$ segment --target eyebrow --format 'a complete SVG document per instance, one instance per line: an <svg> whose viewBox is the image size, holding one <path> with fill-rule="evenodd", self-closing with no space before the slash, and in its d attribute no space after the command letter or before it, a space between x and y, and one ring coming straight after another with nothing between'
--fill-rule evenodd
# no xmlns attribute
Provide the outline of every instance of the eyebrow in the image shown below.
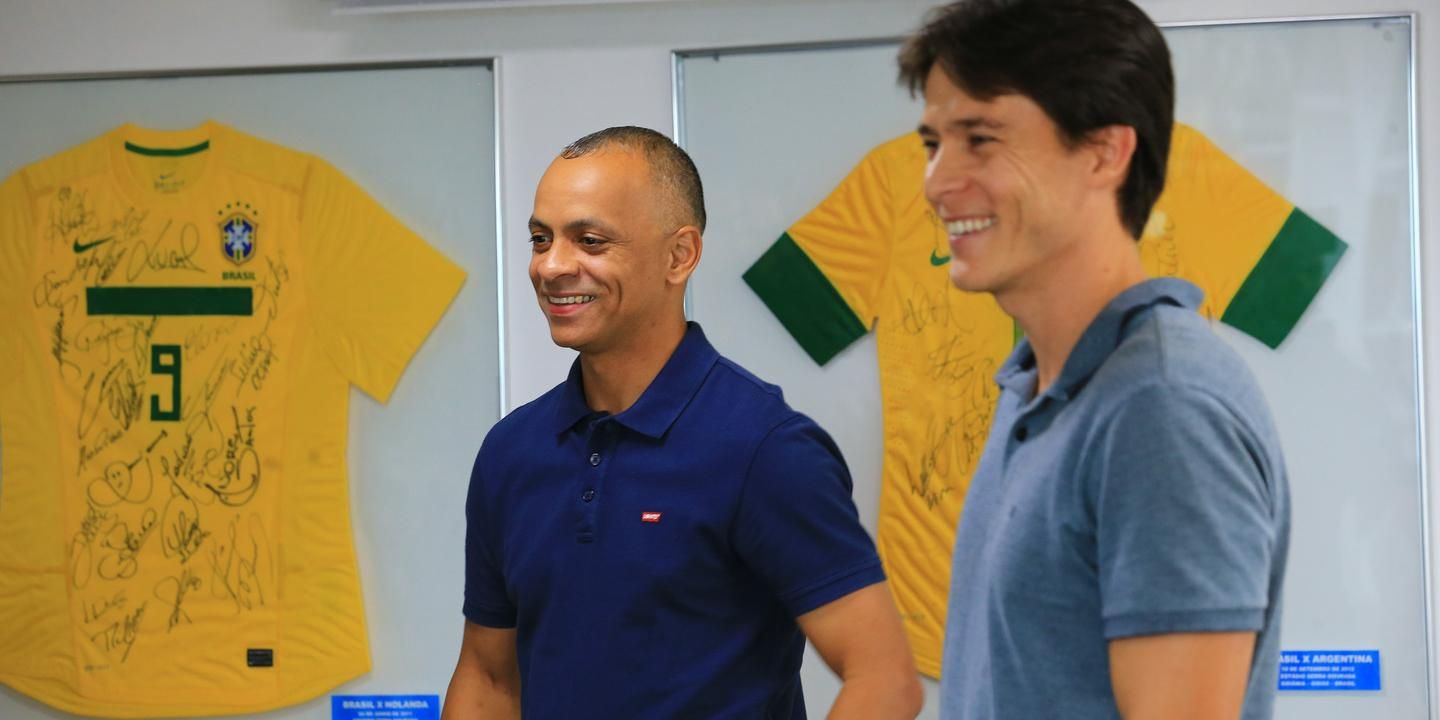
<svg viewBox="0 0 1440 720"><path fill-rule="evenodd" d="M616 230L606 223L594 218L586 218L582 217L571 221L564 225L563 230L568 234L576 234L587 229L594 229L603 234L614 236L618 234ZM551 230L551 225L532 215L529 221L529 227Z"/></svg>
<svg viewBox="0 0 1440 720"><path fill-rule="evenodd" d="M965 130L972 130L977 128L996 129L1001 129L1005 127L1004 123L993 119L975 116L968 116L946 122L946 128ZM916 128L921 135L933 135L938 134L930 125L923 123Z"/></svg>

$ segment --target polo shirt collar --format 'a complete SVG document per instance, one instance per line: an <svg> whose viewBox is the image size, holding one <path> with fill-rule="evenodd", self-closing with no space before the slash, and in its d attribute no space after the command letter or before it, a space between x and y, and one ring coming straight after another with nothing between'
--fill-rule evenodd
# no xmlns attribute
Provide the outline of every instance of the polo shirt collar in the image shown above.
<svg viewBox="0 0 1440 720"><path fill-rule="evenodd" d="M698 391L705 378L719 358L718 353L707 340L699 324L688 321L685 335L660 372L632 406L613 417L614 421L638 433L657 439L664 435ZM594 413L585 402L580 360L576 357L556 405L554 428L557 434L571 429L583 419Z"/></svg>
<svg viewBox="0 0 1440 720"><path fill-rule="evenodd" d="M1060 375L1044 395L1063 400L1072 396L1099 368L1125 337L1127 323L1136 313L1159 304L1168 304L1191 309L1198 308L1204 293L1193 284L1176 278L1152 278L1126 289L1109 302L1089 325L1071 352ZM1033 350L1027 338L1022 338L996 375L996 381L1005 389L1018 392L1027 397L1033 393L1037 373Z"/></svg>

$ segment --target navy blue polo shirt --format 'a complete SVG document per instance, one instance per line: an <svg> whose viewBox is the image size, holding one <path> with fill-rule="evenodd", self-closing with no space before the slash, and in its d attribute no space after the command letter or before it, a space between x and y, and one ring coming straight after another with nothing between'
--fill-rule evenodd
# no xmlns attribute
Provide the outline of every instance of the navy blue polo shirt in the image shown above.
<svg viewBox="0 0 1440 720"><path fill-rule="evenodd" d="M851 500L851 479L837 446L813 421L784 404L781 392L718 354L693 322L661 372L632 407L614 416L591 411L585 404L578 359L565 382L504 418L487 434L474 467L467 504L465 616L478 625L516 628L523 712L527 720L586 718L805 718L799 673L804 640L794 618L883 579L879 559Z"/></svg>

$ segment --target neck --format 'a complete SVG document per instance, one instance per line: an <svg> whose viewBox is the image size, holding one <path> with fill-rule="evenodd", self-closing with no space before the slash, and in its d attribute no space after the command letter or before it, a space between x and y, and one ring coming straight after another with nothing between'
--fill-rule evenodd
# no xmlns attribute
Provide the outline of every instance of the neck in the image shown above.
<svg viewBox="0 0 1440 720"><path fill-rule="evenodd" d="M1123 291L1146 279L1135 240L1120 229L1097 237L1087 238L1072 244L1068 252L1052 259L1016 287L997 292L995 296L1003 310L1014 318L1027 335L1036 358L1038 377L1036 396L1050 387L1058 377L1068 357L1084 332L1107 304Z"/></svg>
<svg viewBox="0 0 1440 720"><path fill-rule="evenodd" d="M686 325L682 311L678 316L646 325L633 335L635 340L620 346L592 352L581 352L580 360L585 398L588 408L617 415L634 404L658 375L683 339L686 332Z"/></svg>

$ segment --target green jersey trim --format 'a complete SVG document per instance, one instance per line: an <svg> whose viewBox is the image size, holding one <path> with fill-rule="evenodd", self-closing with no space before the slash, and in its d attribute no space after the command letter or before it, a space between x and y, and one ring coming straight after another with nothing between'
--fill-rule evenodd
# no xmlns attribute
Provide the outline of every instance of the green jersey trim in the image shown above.
<svg viewBox="0 0 1440 720"><path fill-rule="evenodd" d="M743 274L743 279L817 364L823 365L846 347L867 333L867 328L840 293L815 263L795 242L787 231Z"/></svg>
<svg viewBox="0 0 1440 720"><path fill-rule="evenodd" d="M249 287L91 287L86 290L87 312L90 316L111 315L166 316L251 316L253 312L253 290Z"/></svg>
<svg viewBox="0 0 1440 720"><path fill-rule="evenodd" d="M1222 321L1254 337L1273 349L1277 348L1297 323L1348 247L1342 240L1298 208L1295 208L1238 291L1222 315Z"/></svg>

